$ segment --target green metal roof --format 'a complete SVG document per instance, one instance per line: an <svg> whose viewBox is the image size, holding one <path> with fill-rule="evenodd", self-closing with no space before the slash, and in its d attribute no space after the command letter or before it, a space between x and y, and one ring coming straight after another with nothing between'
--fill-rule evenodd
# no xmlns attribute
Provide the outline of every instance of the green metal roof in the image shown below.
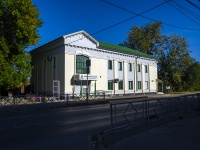
<svg viewBox="0 0 200 150"><path fill-rule="evenodd" d="M154 56L141 52L140 52L136 50L131 49L126 47L121 46L108 43L104 42L99 42L99 48L113 51L123 53L137 56L149 58L156 59L156 60L158 59Z"/></svg>

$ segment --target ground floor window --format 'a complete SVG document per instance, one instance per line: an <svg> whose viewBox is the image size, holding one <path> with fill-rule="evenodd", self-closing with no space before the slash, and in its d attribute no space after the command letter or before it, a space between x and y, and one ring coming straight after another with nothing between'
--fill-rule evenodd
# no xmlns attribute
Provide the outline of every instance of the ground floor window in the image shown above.
<svg viewBox="0 0 200 150"><path fill-rule="evenodd" d="M148 81L145 81L145 89L149 89L148 86Z"/></svg>
<svg viewBox="0 0 200 150"><path fill-rule="evenodd" d="M118 82L118 88L119 90L123 90L123 81L122 80Z"/></svg>
<svg viewBox="0 0 200 150"><path fill-rule="evenodd" d="M138 81L137 84L137 88L138 90L142 89L141 85L141 81Z"/></svg>
<svg viewBox="0 0 200 150"><path fill-rule="evenodd" d="M113 90L113 80L109 80L108 83L108 90Z"/></svg>
<svg viewBox="0 0 200 150"><path fill-rule="evenodd" d="M132 90L133 88L133 81L128 81L129 90Z"/></svg>

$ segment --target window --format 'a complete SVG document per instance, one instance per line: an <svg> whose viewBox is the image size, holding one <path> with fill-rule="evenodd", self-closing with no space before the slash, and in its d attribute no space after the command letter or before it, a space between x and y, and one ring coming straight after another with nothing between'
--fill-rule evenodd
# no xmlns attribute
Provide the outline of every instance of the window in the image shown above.
<svg viewBox="0 0 200 150"><path fill-rule="evenodd" d="M108 90L113 90L113 80L109 80L108 83Z"/></svg>
<svg viewBox="0 0 200 150"><path fill-rule="evenodd" d="M122 71L122 62L118 62L118 70L121 71Z"/></svg>
<svg viewBox="0 0 200 150"><path fill-rule="evenodd" d="M118 88L119 90L123 90L123 81L119 81L118 84Z"/></svg>
<svg viewBox="0 0 200 150"><path fill-rule="evenodd" d="M132 64L130 63L129 62L128 66L130 73L132 70Z"/></svg>
<svg viewBox="0 0 200 150"><path fill-rule="evenodd" d="M129 89L130 90L134 89L133 88L133 81L128 81Z"/></svg>
<svg viewBox="0 0 200 150"><path fill-rule="evenodd" d="M81 55L77 55L76 58L76 73L79 74L86 74L87 72L86 60L90 60L89 59L87 56Z"/></svg>
<svg viewBox="0 0 200 150"><path fill-rule="evenodd" d="M140 72L141 72L141 67L139 63L137 66L137 71Z"/></svg>
<svg viewBox="0 0 200 150"><path fill-rule="evenodd" d="M145 73L148 73L148 68L146 64L145 67Z"/></svg>
<svg viewBox="0 0 200 150"><path fill-rule="evenodd" d="M145 89L149 89L148 86L148 81L145 81Z"/></svg>
<svg viewBox="0 0 200 150"><path fill-rule="evenodd" d="M108 60L108 69L111 70L112 70L112 60Z"/></svg>
<svg viewBox="0 0 200 150"><path fill-rule="evenodd" d="M139 90L142 89L141 86L141 81L136 82L138 83L137 86L137 87Z"/></svg>

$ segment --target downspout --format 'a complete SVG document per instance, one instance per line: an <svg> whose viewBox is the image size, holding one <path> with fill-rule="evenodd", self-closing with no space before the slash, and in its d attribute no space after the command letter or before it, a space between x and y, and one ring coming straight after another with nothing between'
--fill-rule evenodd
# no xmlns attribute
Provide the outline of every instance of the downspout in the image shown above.
<svg viewBox="0 0 200 150"><path fill-rule="evenodd" d="M148 84L149 92L150 94L150 87L151 89L150 82L151 84L150 79L150 74L149 63L148 65L148 75L149 85Z"/></svg>
<svg viewBox="0 0 200 150"><path fill-rule="evenodd" d="M74 77L76 73L76 54L75 52L74 59ZM72 90L74 96L75 86L75 81L74 79L73 86L73 92Z"/></svg>
<svg viewBox="0 0 200 150"><path fill-rule="evenodd" d="M114 96L115 94L115 79L114 81L115 77L115 63L114 65L115 62L113 58L113 74L114 80L113 78L114 90Z"/></svg>
<svg viewBox="0 0 200 150"><path fill-rule="evenodd" d="M123 84L124 94L125 96L125 74L124 61L123 62Z"/></svg>
<svg viewBox="0 0 200 150"><path fill-rule="evenodd" d="M137 60L138 56L136 56L136 91L138 91L138 64Z"/></svg>
<svg viewBox="0 0 200 150"><path fill-rule="evenodd" d="M141 63L141 83L142 93L144 93L143 88L144 87L143 84L144 84L143 81L144 81L143 78L143 73L144 75L143 70L143 65Z"/></svg>
<svg viewBox="0 0 200 150"><path fill-rule="evenodd" d="M133 71L134 77L134 82L133 80L134 84L133 82L134 86L134 96L135 94L135 90L136 86L135 88L136 84L136 63L134 63L134 65L133 69L134 67Z"/></svg>

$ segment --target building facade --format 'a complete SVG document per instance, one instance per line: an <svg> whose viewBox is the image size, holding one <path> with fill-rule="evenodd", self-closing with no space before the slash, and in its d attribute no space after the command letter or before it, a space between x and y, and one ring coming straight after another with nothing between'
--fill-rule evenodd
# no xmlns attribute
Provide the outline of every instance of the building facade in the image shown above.
<svg viewBox="0 0 200 150"><path fill-rule="evenodd" d="M157 61L155 57L127 48L120 46L98 41L96 40L84 31L80 31L71 34L65 35L31 51L33 69L31 81L32 85L33 93L38 94L51 94L56 91L61 94L70 94L74 93L79 94L90 93L94 93L102 91L111 94L126 94L149 93L157 93Z"/></svg>

